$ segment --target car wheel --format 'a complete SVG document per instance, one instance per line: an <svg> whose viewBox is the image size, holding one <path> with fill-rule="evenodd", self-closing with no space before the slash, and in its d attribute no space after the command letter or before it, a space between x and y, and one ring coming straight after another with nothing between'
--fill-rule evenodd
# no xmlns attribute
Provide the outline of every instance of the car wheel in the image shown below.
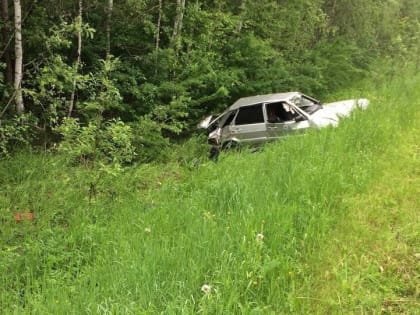
<svg viewBox="0 0 420 315"><path fill-rule="evenodd" d="M222 150L226 151L227 150L236 150L240 147L239 146L238 142L232 141L227 141L229 142L225 142L222 146Z"/></svg>
<svg viewBox="0 0 420 315"><path fill-rule="evenodd" d="M220 153L220 151L219 147L215 146L212 146L209 152L209 159L215 161L217 160Z"/></svg>

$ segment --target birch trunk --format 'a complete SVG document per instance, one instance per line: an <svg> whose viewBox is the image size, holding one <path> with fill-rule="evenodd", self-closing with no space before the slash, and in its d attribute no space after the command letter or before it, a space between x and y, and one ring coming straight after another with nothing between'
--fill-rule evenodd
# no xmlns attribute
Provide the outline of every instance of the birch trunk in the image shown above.
<svg viewBox="0 0 420 315"><path fill-rule="evenodd" d="M160 46L160 35L161 27L162 9L162 0L159 0L158 9L158 13L157 28L155 38L156 38L155 47L155 75L157 74L158 70L158 53Z"/></svg>
<svg viewBox="0 0 420 315"><path fill-rule="evenodd" d="M82 40L82 23L83 5L83 1L79 0L79 12L77 24L78 24L78 40L77 57L75 65L75 77L73 81L73 89L70 98L69 104L68 117L71 117L74 108L75 96L77 85L77 78L76 78L81 62Z"/></svg>
<svg viewBox="0 0 420 315"><path fill-rule="evenodd" d="M174 46L175 50L179 50L182 29L183 23L183 19L185 8L185 4L186 0L177 0L176 15L174 23L174 25L172 37L172 45Z"/></svg>
<svg viewBox="0 0 420 315"><path fill-rule="evenodd" d="M21 88L22 84L23 72L23 59L22 36L21 24L22 19L21 14L21 5L20 0L14 0L14 12L15 18L14 16L15 28L15 69L14 88L16 92L15 99L15 107L16 113L21 114L24 112L24 106L22 92Z"/></svg>

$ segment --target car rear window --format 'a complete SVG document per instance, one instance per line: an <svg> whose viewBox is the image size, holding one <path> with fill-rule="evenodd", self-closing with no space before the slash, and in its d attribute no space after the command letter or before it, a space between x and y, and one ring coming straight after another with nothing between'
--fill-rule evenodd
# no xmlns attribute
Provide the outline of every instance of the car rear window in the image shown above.
<svg viewBox="0 0 420 315"><path fill-rule="evenodd" d="M240 108L237 116L235 122L236 125L253 124L258 123L262 123L264 122L264 118L263 113L262 104L256 104L258 105L249 106Z"/></svg>

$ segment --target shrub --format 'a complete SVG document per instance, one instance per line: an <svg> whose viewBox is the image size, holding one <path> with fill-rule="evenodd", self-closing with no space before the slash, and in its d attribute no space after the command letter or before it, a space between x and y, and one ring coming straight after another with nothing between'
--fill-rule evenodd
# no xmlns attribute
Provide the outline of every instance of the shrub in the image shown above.
<svg viewBox="0 0 420 315"><path fill-rule="evenodd" d="M8 156L13 150L23 146L28 146L33 138L33 134L31 129L31 125L35 123L35 117L29 114L17 116L4 120L0 119L0 156Z"/></svg>
<svg viewBox="0 0 420 315"><path fill-rule="evenodd" d="M133 137L131 127L120 120L112 120L101 123L90 122L87 126L82 126L77 119L71 118L65 118L61 126L56 129L63 137L63 139L59 146L59 151L65 153L74 162L85 163L91 161L101 161L107 163L111 163L124 164L132 162L136 154L132 142Z"/></svg>
<svg viewBox="0 0 420 315"><path fill-rule="evenodd" d="M131 125L133 134L133 144L136 149L137 156L136 159L141 162L148 162L155 161L162 162L168 160L170 155L170 144L169 139L163 136L161 124L146 116L140 118L137 122Z"/></svg>
<svg viewBox="0 0 420 315"><path fill-rule="evenodd" d="M133 145L133 133L131 127L120 120L112 120L104 123L104 129L102 129L100 133L101 137L99 145L101 150L104 157L107 162L112 162L120 164L123 164L132 162L136 155L135 148Z"/></svg>

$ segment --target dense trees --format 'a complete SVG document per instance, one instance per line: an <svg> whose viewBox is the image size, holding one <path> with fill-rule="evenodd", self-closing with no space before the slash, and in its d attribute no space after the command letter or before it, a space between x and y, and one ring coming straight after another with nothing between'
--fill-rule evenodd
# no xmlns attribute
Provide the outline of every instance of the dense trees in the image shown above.
<svg viewBox="0 0 420 315"><path fill-rule="evenodd" d="M168 139L189 131L199 118L210 112L219 110L238 97L250 94L289 90L300 90L320 96L351 82L365 72L377 57L388 57L392 60L418 60L420 27L420 6L417 0L314 0L269 0L253 1L239 0L219 1L153 0L91 1L71 0L34 2L29 0L22 1L22 14L19 1L2 0L2 11L0 51L2 74L0 78L0 140L6 148L33 134L35 143L57 141L57 133L67 128L57 128L68 122L67 116L77 120L70 123L81 130L93 125L100 130L114 124L127 124L139 155L151 160L155 156L142 153L154 152L153 145L168 146ZM25 110L24 123L28 132L18 137L7 137L4 128L16 121L15 115ZM15 106L8 106L13 97ZM10 46L15 41L15 50ZM13 65L15 73L10 73Z"/></svg>

